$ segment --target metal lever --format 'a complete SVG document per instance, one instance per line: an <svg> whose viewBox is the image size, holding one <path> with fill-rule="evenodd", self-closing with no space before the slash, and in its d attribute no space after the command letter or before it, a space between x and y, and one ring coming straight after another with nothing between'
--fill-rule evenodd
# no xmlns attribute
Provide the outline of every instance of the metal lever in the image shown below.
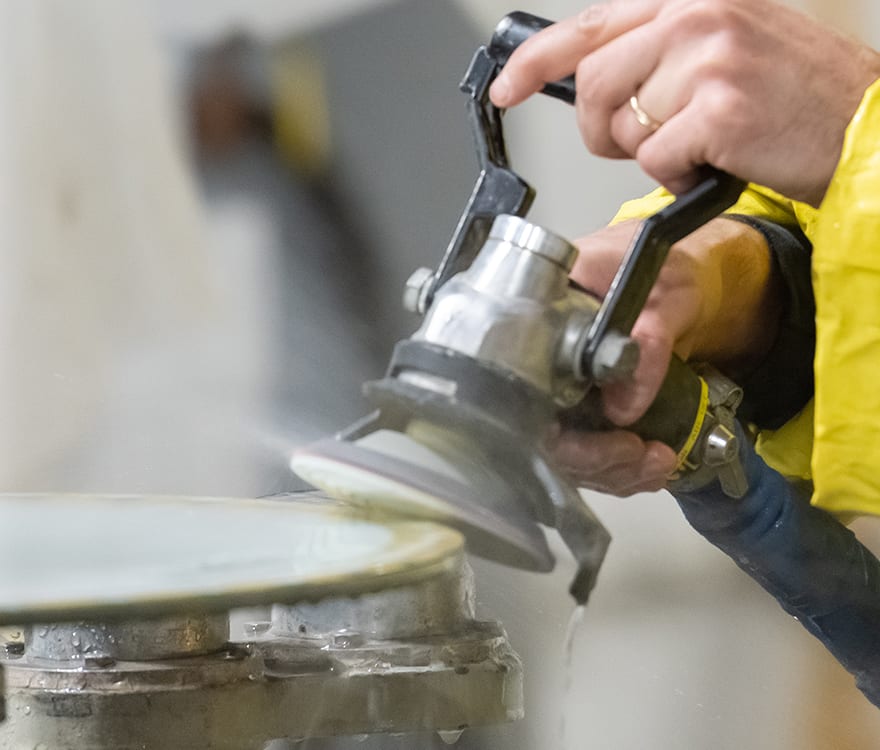
<svg viewBox="0 0 880 750"><path fill-rule="evenodd" d="M424 283L419 295L419 308L422 313L429 307L436 291L456 273L469 265L486 240L492 221L500 214L525 216L534 198L534 189L510 168L504 139L501 118L503 113L488 98L489 87L513 52L523 41L553 22L524 12L514 12L505 17L498 25L489 44L478 49L460 85L461 90L468 95L468 113L481 171L437 270ZM742 181L713 168L706 168L703 179L695 188L680 196L669 206L645 221L632 244L593 325L585 351L584 372L590 372L592 360L602 339L611 331L627 336L644 303L671 245L734 203L744 186ZM543 93L570 103L575 101L574 76L544 86Z"/></svg>
<svg viewBox="0 0 880 750"><path fill-rule="evenodd" d="M436 291L456 273L469 265L485 241L494 218L502 214L525 216L534 200L535 190L510 168L501 121L503 112L492 104L488 96L489 86L515 49L529 36L550 25L552 21L522 12L514 12L505 17L498 25L489 44L478 49L459 87L468 96L468 114L480 168L480 173L437 270L419 293L419 308L422 313L429 307ZM574 76L544 86L543 93L573 104L575 100Z"/></svg>
<svg viewBox="0 0 880 750"><path fill-rule="evenodd" d="M610 287L592 323L583 354L582 372L591 373L593 359L600 344L609 332L627 337L644 305L672 245L734 204L745 186L745 182L717 169L705 166L702 179L694 188L676 198L674 202L643 221L632 241Z"/></svg>
<svg viewBox="0 0 880 750"><path fill-rule="evenodd" d="M533 203L535 190L510 168L501 123L501 111L488 100L488 87L497 75L499 67L488 53L486 47L479 47L459 88L468 95L468 114L480 167L480 173L437 270L420 296L420 312L424 313L431 304L435 291L458 272L469 266L487 238L494 217L503 214L524 216Z"/></svg>

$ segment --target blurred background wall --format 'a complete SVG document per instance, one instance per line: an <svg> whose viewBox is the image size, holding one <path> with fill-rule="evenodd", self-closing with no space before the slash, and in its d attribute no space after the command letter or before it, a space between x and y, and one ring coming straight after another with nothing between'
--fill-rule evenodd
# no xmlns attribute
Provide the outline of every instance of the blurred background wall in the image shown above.
<svg viewBox="0 0 880 750"><path fill-rule="evenodd" d="M4 490L263 495L301 487L285 468L291 447L344 426L363 412L359 383L381 373L394 342L417 324L398 307L403 281L416 266L436 264L477 174L458 82L477 46L511 7L497 0L300 0L200 1L3 0L0 4L0 291L0 485ZM585 496L616 538L570 655L563 646L572 606L565 592L573 567L554 538L561 565L551 576L528 575L474 560L482 615L503 621L526 666L527 717L514 725L465 732L460 747L509 748L834 750L876 748L880 720L839 667L734 566L688 529L668 495L641 496L624 501L592 494ZM583 150L568 107L540 97L507 115L505 128L515 168L538 189L530 218L572 238L603 225L621 201L653 186L632 164L594 159ZM801 5L876 44L880 12L867 1ZM581 2L546 0L535 12L555 19L579 10ZM369 747L413 747L416 741L377 738Z"/></svg>

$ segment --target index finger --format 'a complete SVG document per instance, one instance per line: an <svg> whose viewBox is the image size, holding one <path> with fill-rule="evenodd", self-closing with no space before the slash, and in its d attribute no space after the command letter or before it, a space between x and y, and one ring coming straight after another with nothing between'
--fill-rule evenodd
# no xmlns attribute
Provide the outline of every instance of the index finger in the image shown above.
<svg viewBox="0 0 880 750"><path fill-rule="evenodd" d="M581 59L618 36L653 19L665 0L611 0L590 6L579 14L554 24L530 37L515 50L493 83L489 91L492 102L499 107L513 107L541 89L545 84L559 80L573 73Z"/></svg>

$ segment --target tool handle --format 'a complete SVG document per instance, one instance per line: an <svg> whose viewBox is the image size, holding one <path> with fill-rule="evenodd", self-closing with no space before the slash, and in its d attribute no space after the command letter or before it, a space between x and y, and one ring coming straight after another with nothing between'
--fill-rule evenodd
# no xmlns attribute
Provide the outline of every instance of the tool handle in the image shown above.
<svg viewBox="0 0 880 750"><path fill-rule="evenodd" d="M689 454L694 441L701 431L707 415L705 382L693 369L677 356L673 355L665 378L655 399L644 415L636 422L626 428L637 434L645 440L657 440L671 447L684 459ZM600 389L592 388L580 404L561 413L559 418L562 428L590 432L620 429L603 415Z"/></svg>
<svg viewBox="0 0 880 750"><path fill-rule="evenodd" d="M677 196L674 201L656 213L643 220L630 245L592 324L588 337L589 343L585 350L583 367L588 373L597 348L606 334L612 331L620 335L628 336L646 301L672 245L735 204L745 186L745 181L708 165L701 169L700 181L693 188Z"/></svg>
<svg viewBox="0 0 880 750"><path fill-rule="evenodd" d="M537 32L553 24L553 21L519 11L515 11L504 17L497 26L487 48L489 56L495 61L499 68L504 66L517 47L523 42ZM558 81L546 84L542 93L574 105L576 96L575 79L573 74Z"/></svg>

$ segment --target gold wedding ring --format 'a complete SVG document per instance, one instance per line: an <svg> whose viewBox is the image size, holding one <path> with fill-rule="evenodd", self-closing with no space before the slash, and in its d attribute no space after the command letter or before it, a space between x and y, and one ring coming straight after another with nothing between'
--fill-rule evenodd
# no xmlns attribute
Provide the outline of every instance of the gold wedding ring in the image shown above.
<svg viewBox="0 0 880 750"><path fill-rule="evenodd" d="M629 105L635 116L638 123L653 133L662 125L662 122L656 119L646 112L641 106L636 95L632 95L629 100Z"/></svg>

